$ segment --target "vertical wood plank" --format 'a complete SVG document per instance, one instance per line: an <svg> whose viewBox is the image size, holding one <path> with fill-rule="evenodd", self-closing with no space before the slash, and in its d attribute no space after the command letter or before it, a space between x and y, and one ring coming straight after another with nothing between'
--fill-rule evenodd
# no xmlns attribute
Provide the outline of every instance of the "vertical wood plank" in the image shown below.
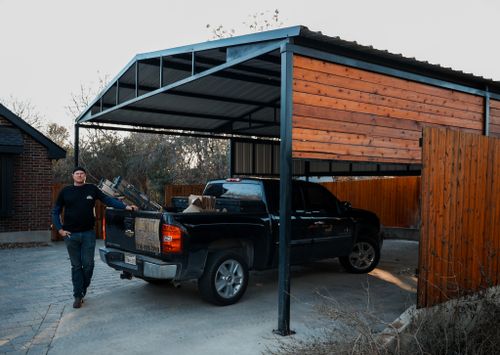
<svg viewBox="0 0 500 355"><path fill-rule="evenodd" d="M464 229L464 247L462 250L464 262L464 272L463 274L464 280L463 284L464 292L468 293L472 286L472 255L473 241L471 231L471 216L474 206L474 185L472 185L472 178L475 174L473 157L471 148L472 138L467 136L467 139L465 143L466 160L466 164L464 180L462 187L465 193L465 208L463 217L465 222Z"/></svg>
<svg viewBox="0 0 500 355"><path fill-rule="evenodd" d="M478 231L476 240L478 267L478 277L475 289L486 287L489 271L489 264L487 248L492 241L489 237L489 232L487 232L486 221L489 209L488 206L491 206L491 193L488 192L487 175L491 165L488 161L488 138L484 136L478 136L478 149L479 171L478 184L479 194L476 209L476 220L478 224Z"/></svg>
<svg viewBox="0 0 500 355"><path fill-rule="evenodd" d="M429 179L431 175L430 170L431 169L430 164L431 164L429 150L432 143L431 131L427 128L423 128L422 160L422 170L421 183L422 187L421 192L421 211L420 234L419 251L418 270L417 297L417 307L427 307L429 303L428 300L428 289L429 257L429 225L430 221L429 206L430 183Z"/></svg>
<svg viewBox="0 0 500 355"><path fill-rule="evenodd" d="M445 300L483 289L499 283L500 215L500 140L462 132L448 130L444 131L432 128L424 131L422 183L421 198L421 234L419 262L418 307L431 306Z"/></svg>
<svg viewBox="0 0 500 355"><path fill-rule="evenodd" d="M499 223L495 219L496 208L498 208L497 193L495 187L495 174L494 176L495 168L494 166L495 162L495 142L488 139L488 156L487 161L491 162L488 166L486 179L487 189L487 205L491 206L491 208L487 208L486 225L485 233L489 241L489 244L486 249L486 255L488 267L487 286L489 287L495 284L495 254L496 250L495 233L495 223Z"/></svg>
<svg viewBox="0 0 500 355"><path fill-rule="evenodd" d="M454 168L455 146L453 141L454 139L454 135L452 131L447 130L444 134L445 138L444 149L444 164L443 169L444 173L443 186L443 206L442 233L441 237L442 259L441 279L442 297L440 300L443 301L447 299L453 290L451 288L453 284L452 279L452 275L450 272L453 262L453 255L451 251L453 244L453 235L454 231L452 225L453 225L452 212L452 191L454 190L454 186L452 176Z"/></svg>
<svg viewBox="0 0 500 355"><path fill-rule="evenodd" d="M470 286L470 290L473 291L478 289L480 278L481 278L480 273L481 262L480 257L480 242L482 237L479 233L483 233L480 228L480 215L481 191L483 168L480 163L480 146L479 144L480 138L479 134L472 137L472 148L473 163L471 179L471 184L473 187L473 197L472 201L473 205L471 213L469 215L469 231L471 240L470 261L470 267L469 265L471 283Z"/></svg>
<svg viewBox="0 0 500 355"><path fill-rule="evenodd" d="M493 240L494 249L491 253L492 261L492 281L493 285L500 285L500 184L499 180L500 172L500 139L495 139L492 149L494 152L492 161L493 165L492 172L492 176L493 180L491 185L492 187L492 217L492 225L493 225L491 237Z"/></svg>
<svg viewBox="0 0 500 355"><path fill-rule="evenodd" d="M446 299L444 272L446 264L446 260L444 257L443 250L446 244L446 239L444 233L444 216L445 212L444 199L444 195L446 186L445 173L446 151L447 145L446 136L446 131L440 130L436 130L437 146L435 150L435 158L437 161L436 173L434 177L436 205L436 219L434 233L434 256L433 260L434 264L434 300L437 302L442 302Z"/></svg>

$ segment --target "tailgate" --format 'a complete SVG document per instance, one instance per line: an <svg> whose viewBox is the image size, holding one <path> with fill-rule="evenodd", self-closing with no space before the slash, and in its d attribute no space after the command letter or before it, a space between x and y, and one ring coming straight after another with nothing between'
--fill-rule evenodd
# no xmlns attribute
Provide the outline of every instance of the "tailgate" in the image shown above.
<svg viewBox="0 0 500 355"><path fill-rule="evenodd" d="M137 211L117 210L110 208L106 208L106 246L113 247L132 252L137 252L141 254L159 255L161 246L160 243L162 213L158 212L144 211Z"/></svg>

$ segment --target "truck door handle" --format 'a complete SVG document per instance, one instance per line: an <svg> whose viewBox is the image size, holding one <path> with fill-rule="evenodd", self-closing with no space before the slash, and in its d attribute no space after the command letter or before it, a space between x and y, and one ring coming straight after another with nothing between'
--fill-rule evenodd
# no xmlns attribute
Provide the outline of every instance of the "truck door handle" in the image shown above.
<svg viewBox="0 0 500 355"><path fill-rule="evenodd" d="M326 224L322 221L317 221L313 223L315 224L313 225L322 225Z"/></svg>

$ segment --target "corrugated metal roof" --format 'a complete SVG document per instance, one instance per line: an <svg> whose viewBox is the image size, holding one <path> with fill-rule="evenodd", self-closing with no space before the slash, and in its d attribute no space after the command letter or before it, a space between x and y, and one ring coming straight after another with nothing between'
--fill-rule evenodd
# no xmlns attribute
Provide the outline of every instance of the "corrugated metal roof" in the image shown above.
<svg viewBox="0 0 500 355"><path fill-rule="evenodd" d="M500 94L500 83L480 77L388 52L312 31L302 25L281 29L137 55L117 76L78 119L77 123L92 122L103 122L141 126L150 126L197 131L212 131L216 133L233 133L279 137L279 106L281 79L280 46L291 39L294 45L382 66L474 89L484 90L488 85L490 92Z"/></svg>
<svg viewBox="0 0 500 355"><path fill-rule="evenodd" d="M432 77L482 89L488 84L490 90L500 93L500 82L472 74L428 62L406 57L401 54L392 53L386 50L382 50L376 49L372 46L362 45L354 41L346 41L337 36L333 37L324 35L320 32L311 31L307 27L301 26L300 36L297 37L296 43L330 52L341 53L346 55L375 63Z"/></svg>

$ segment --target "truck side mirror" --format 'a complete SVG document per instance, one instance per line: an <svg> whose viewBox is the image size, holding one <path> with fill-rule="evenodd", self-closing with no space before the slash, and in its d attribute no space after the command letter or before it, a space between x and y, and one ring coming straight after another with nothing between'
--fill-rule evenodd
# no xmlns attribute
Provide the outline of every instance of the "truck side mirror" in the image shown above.
<svg viewBox="0 0 500 355"><path fill-rule="evenodd" d="M352 206L350 202L348 201L342 201L341 204L343 210L348 210L352 208Z"/></svg>

